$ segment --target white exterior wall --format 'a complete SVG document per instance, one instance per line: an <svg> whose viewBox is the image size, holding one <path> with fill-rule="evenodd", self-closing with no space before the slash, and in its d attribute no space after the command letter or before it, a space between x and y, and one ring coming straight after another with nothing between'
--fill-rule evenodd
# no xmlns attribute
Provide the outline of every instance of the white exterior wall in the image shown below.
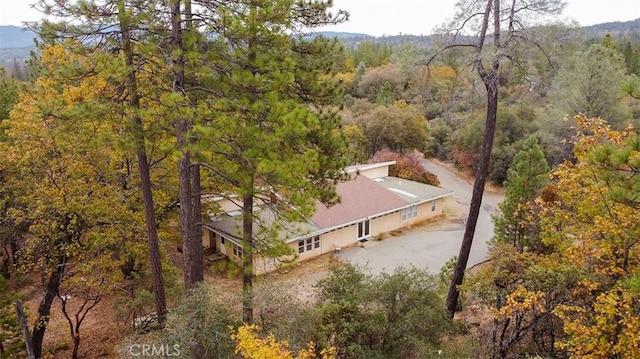
<svg viewBox="0 0 640 359"><path fill-rule="evenodd" d="M444 198L436 199L436 207L434 212L432 209L432 200L418 205L418 212L417 217L404 221L401 220L401 211L395 212L379 217L370 220L370 234L368 238L371 238L383 233L387 233L406 226L418 223L443 213L443 204ZM298 254L298 240L288 243L289 246L298 256L298 261L303 261L311 259L326 253L331 253L335 251L336 247L344 248L352 246L357 244L358 228L358 222L352 225L319 235L320 239L320 247L311 249L300 254ZM210 230L206 228L203 232L203 247L210 243L212 239L218 251L226 254L234 262L239 263L239 259L232 255L230 239L226 239L226 246L222 246L220 239L220 235L214 234L210 239L209 234ZM280 262L256 255L254 259L254 274L262 274L276 270Z"/></svg>
<svg viewBox="0 0 640 359"><path fill-rule="evenodd" d="M349 226L325 233L320 235L320 248L307 251L299 255L299 260L302 261L313 258L322 254L334 252L336 247L345 248L357 244L358 238L358 222ZM399 228L400 224L400 212L396 212L370 220L370 235L366 238L371 238L382 233L389 232ZM288 244L294 251L294 253L298 253L298 242L296 241Z"/></svg>
<svg viewBox="0 0 640 359"><path fill-rule="evenodd" d="M213 232L207 228L203 228L202 235L202 244L203 248L211 248L216 243L212 243L211 238L211 236L215 233Z"/></svg>
<svg viewBox="0 0 640 359"><path fill-rule="evenodd" d="M406 220L401 222L401 227L416 224L439 215L443 213L443 199L436 199L435 210L432 210L432 200L418 205L418 210L417 217Z"/></svg>
<svg viewBox="0 0 640 359"><path fill-rule="evenodd" d="M372 220L371 225L371 236L375 236L380 234L389 232L398 229L401 225L401 221L400 212L394 212L381 217L376 218Z"/></svg>

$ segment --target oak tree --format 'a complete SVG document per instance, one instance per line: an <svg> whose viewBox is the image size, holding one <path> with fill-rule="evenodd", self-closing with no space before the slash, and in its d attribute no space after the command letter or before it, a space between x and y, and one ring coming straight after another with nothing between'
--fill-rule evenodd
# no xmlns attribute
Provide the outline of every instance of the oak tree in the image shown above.
<svg viewBox="0 0 640 359"><path fill-rule="evenodd" d="M120 187L119 163L121 153L113 147L118 137L118 128L102 117L109 113L108 109L100 105L100 95L114 90L105 78L84 76L95 71L92 63L58 45L43 47L39 77L28 91L24 91L6 123L7 141L2 143L3 158L1 165L7 174L5 185L16 195L10 211L17 224L27 228L28 234L19 253L19 268L25 272L40 271L43 276L44 291L36 313L31 339L36 357L40 357L53 302L65 284L75 279L102 277L104 285L98 287L100 293L106 293L109 283L121 282L124 278L122 267L126 258L123 253L139 253L139 218L135 211L135 196ZM78 356L80 332L78 322L74 332L74 357Z"/></svg>
<svg viewBox="0 0 640 359"><path fill-rule="evenodd" d="M640 168L640 138L635 130L629 128L620 132L612 130L604 120L578 116L576 120L579 133L574 146L576 163L566 162L553 172L558 191L558 200L550 205L542 214L543 238L545 244L557 247L566 261L581 272L579 284L571 293L573 300L553 311L563 322L564 330L567 336L558 346L572 355L587 358L616 357L631 358L637 355L640 345L637 339L640 328L638 317L638 277L640 269L639 238L638 172Z"/></svg>

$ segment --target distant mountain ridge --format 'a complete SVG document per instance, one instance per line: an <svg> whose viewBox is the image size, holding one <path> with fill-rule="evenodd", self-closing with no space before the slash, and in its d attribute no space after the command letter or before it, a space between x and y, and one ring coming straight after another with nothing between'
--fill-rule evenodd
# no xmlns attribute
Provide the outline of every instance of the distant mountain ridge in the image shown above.
<svg viewBox="0 0 640 359"><path fill-rule="evenodd" d="M585 32L587 38L597 37L601 37L608 33L613 36L620 35L640 35L640 18L634 20L622 22L619 21L603 23L589 26L586 26L582 28Z"/></svg>
<svg viewBox="0 0 640 359"><path fill-rule="evenodd" d="M29 47L34 47L34 39L36 38L36 34L28 29L16 26L0 26L0 49L11 49Z"/></svg>
<svg viewBox="0 0 640 359"><path fill-rule="evenodd" d="M31 51L35 49L34 41L36 34L29 30L18 26L4 26L0 25L0 66L7 66L15 60L20 61L26 60L29 56ZM394 46L409 41L421 47L428 47L432 46L434 35L413 35L409 34L401 35L376 37L365 33L323 31L316 33L331 38L336 38L341 41L348 47L355 47L360 42L364 40L370 40L380 43ZM602 37L608 33L614 36L636 36L640 37L640 18L635 20L620 22L621 21L603 23L579 28L583 31L586 38L598 38Z"/></svg>

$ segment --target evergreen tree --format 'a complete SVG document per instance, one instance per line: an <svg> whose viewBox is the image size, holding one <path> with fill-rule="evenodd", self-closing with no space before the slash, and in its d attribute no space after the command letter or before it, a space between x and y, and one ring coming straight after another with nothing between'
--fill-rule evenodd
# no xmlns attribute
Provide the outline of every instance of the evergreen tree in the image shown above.
<svg viewBox="0 0 640 359"><path fill-rule="evenodd" d="M221 55L219 76L214 82L219 96L209 98L210 105L199 109L201 116L212 120L195 125L194 130L201 144L198 148L200 159L214 173L218 183L227 183L224 187L240 196L243 210L242 223L243 253L243 320L248 323L253 322L253 265L254 255L277 258L282 255L291 253L278 236L278 221L268 228L256 226L256 207L262 200L266 204L276 194L280 197L276 203L269 203L269 209L291 221L301 221L314 210L316 198L328 203L337 201L334 186L344 165L342 154L343 142L335 106L341 93L330 75L333 68L332 55L340 48L338 43L321 37L309 40L297 31L301 28L340 21L342 17L335 18L326 13L331 2L260 1L251 0L219 5L216 10L226 28L211 46L216 47Z"/></svg>
<svg viewBox="0 0 640 359"><path fill-rule="evenodd" d="M629 115L622 104L623 96L623 88L626 78L626 67L623 56L617 49L599 44L593 44L585 52L576 54L562 67L554 81L553 96L557 108L562 111L562 115L568 114L573 115L583 114L592 117L598 117L606 119L615 127L622 128L626 125Z"/></svg>
<svg viewBox="0 0 640 359"><path fill-rule="evenodd" d="M151 133L157 122L147 121L152 117L147 109L145 115L141 104L149 99L145 97L157 96L150 88L162 88L152 76L162 77L157 74L158 70L150 68L150 59L157 59L157 46L152 42L153 38L144 30L158 25L151 25L155 20L156 4L151 0L134 1L122 0L104 0L102 1L70 3L62 2L49 3L42 1L40 5L49 13L60 19L67 20L55 23L46 21L35 26L45 43L60 43L87 59L105 74L110 74L109 84L120 88L118 95L107 93L101 100L114 111L112 118L115 126L122 126L124 140L116 142L123 150L134 152L137 160L138 175L146 225L150 267L153 275L153 287L156 311L161 326L166 313L166 298L162 271L155 203L152 187L150 163L155 162L148 154L148 141L154 141ZM97 111L96 106L86 106L84 110L88 113ZM131 184L123 182L123 187L127 187ZM77 41L64 41L71 38Z"/></svg>
<svg viewBox="0 0 640 359"><path fill-rule="evenodd" d="M531 136L525 141L521 150L517 153L507 174L507 179L504 184L506 191L504 201L499 205L500 214L494 215L495 232L494 241L510 243L521 250L527 249L536 241L535 234L527 223L528 208L540 190L547 180L547 176L550 169L539 145L537 137Z"/></svg>
<svg viewBox="0 0 640 359"><path fill-rule="evenodd" d="M19 85L17 81L7 76L4 68L0 67L0 124L2 120L9 118L8 117L11 109L18 100Z"/></svg>
<svg viewBox="0 0 640 359"><path fill-rule="evenodd" d="M627 74L640 76L640 51L637 44L633 46L630 41L627 41L624 46L624 47L621 51L624 57L625 63L627 67Z"/></svg>

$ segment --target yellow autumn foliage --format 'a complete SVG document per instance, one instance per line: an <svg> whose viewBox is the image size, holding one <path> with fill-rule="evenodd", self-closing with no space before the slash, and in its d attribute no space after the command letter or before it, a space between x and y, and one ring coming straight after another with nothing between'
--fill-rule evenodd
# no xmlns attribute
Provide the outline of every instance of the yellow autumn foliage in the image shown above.
<svg viewBox="0 0 640 359"><path fill-rule="evenodd" d="M245 325L240 326L237 330L232 330L231 338L236 342L236 347L235 351L241 358L250 359L311 359L316 358L315 351L315 343L309 342L306 348L300 351L295 358L293 354L288 348L288 343L285 341L278 341L273 334L269 334L265 338L261 338L257 333L259 329L257 325ZM321 350L321 359L336 359L336 352L335 347Z"/></svg>
<svg viewBox="0 0 640 359"><path fill-rule="evenodd" d="M579 133L574 144L575 163L565 162L554 171L553 178L557 186L560 201L549 205L543 214L544 241L560 251L563 259L583 273L581 280L571 293L575 300L555 308L553 312L562 322L566 338L555 344L557 348L564 350L573 358L637 358L640 351L640 294L630 291L640 272L640 221L638 179L632 174L640 171L640 136L632 127L622 131L613 131L603 119L577 116L576 121Z"/></svg>
<svg viewBox="0 0 640 359"><path fill-rule="evenodd" d="M523 313L531 311L545 312L545 293L538 291L530 291L523 286L520 286L506 297L506 304L500 308L496 310L495 315L498 318L507 318L512 316L516 313Z"/></svg>

